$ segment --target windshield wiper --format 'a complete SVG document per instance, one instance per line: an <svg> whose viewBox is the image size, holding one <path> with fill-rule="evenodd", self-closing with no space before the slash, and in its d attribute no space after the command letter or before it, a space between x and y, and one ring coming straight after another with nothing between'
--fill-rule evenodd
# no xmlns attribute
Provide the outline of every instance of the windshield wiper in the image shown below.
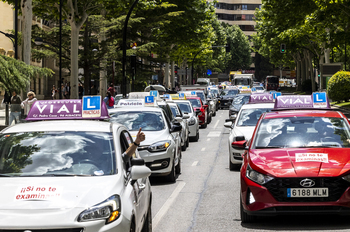
<svg viewBox="0 0 350 232"><path fill-rule="evenodd" d="M276 148L284 148L281 146L258 146L254 148L257 149L263 149Z"/></svg>
<svg viewBox="0 0 350 232"><path fill-rule="evenodd" d="M22 175L19 177L66 177L81 176L91 176L93 175L89 175L75 174L57 174L59 173L55 174L54 173L50 174L46 173L47 174L37 175Z"/></svg>

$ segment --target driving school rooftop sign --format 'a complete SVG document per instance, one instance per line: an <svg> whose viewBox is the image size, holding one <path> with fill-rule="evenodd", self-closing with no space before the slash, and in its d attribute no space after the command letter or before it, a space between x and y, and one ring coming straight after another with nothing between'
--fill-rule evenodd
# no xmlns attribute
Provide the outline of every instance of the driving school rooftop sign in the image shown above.
<svg viewBox="0 0 350 232"><path fill-rule="evenodd" d="M105 119L109 118L108 110L105 104L101 100L101 96L84 97L83 101L79 99L55 100L48 100L36 101L31 108L26 119L27 121L50 120L58 120L81 119Z"/></svg>

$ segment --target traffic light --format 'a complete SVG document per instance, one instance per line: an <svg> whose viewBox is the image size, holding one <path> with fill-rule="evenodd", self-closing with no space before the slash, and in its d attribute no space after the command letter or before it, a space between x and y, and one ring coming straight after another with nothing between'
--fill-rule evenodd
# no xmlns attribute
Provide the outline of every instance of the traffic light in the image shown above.
<svg viewBox="0 0 350 232"><path fill-rule="evenodd" d="M287 52L286 51L286 44L281 44L280 48L280 52L283 53Z"/></svg>
<svg viewBox="0 0 350 232"><path fill-rule="evenodd" d="M231 51L231 47L230 44L228 44L225 46L226 52L227 53L229 53Z"/></svg>

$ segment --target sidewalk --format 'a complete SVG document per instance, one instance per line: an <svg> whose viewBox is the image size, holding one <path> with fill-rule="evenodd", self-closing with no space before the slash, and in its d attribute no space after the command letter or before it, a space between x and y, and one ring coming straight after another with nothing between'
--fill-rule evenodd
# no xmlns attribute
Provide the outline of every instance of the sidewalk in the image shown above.
<svg viewBox="0 0 350 232"><path fill-rule="evenodd" d="M5 126L5 108L0 107L0 126Z"/></svg>

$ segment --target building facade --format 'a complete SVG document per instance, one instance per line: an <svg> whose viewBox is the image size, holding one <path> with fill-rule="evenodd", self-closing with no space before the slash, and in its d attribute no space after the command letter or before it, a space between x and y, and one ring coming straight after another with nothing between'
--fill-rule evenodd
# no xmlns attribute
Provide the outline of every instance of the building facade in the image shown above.
<svg viewBox="0 0 350 232"><path fill-rule="evenodd" d="M218 0L215 6L216 10L216 14L219 20L223 22L227 23L231 25L238 25L240 28L249 39L255 33L255 26L256 24L254 20L254 16L255 10L261 8L261 0ZM255 53L252 53L253 62L250 69L254 69L254 63Z"/></svg>

